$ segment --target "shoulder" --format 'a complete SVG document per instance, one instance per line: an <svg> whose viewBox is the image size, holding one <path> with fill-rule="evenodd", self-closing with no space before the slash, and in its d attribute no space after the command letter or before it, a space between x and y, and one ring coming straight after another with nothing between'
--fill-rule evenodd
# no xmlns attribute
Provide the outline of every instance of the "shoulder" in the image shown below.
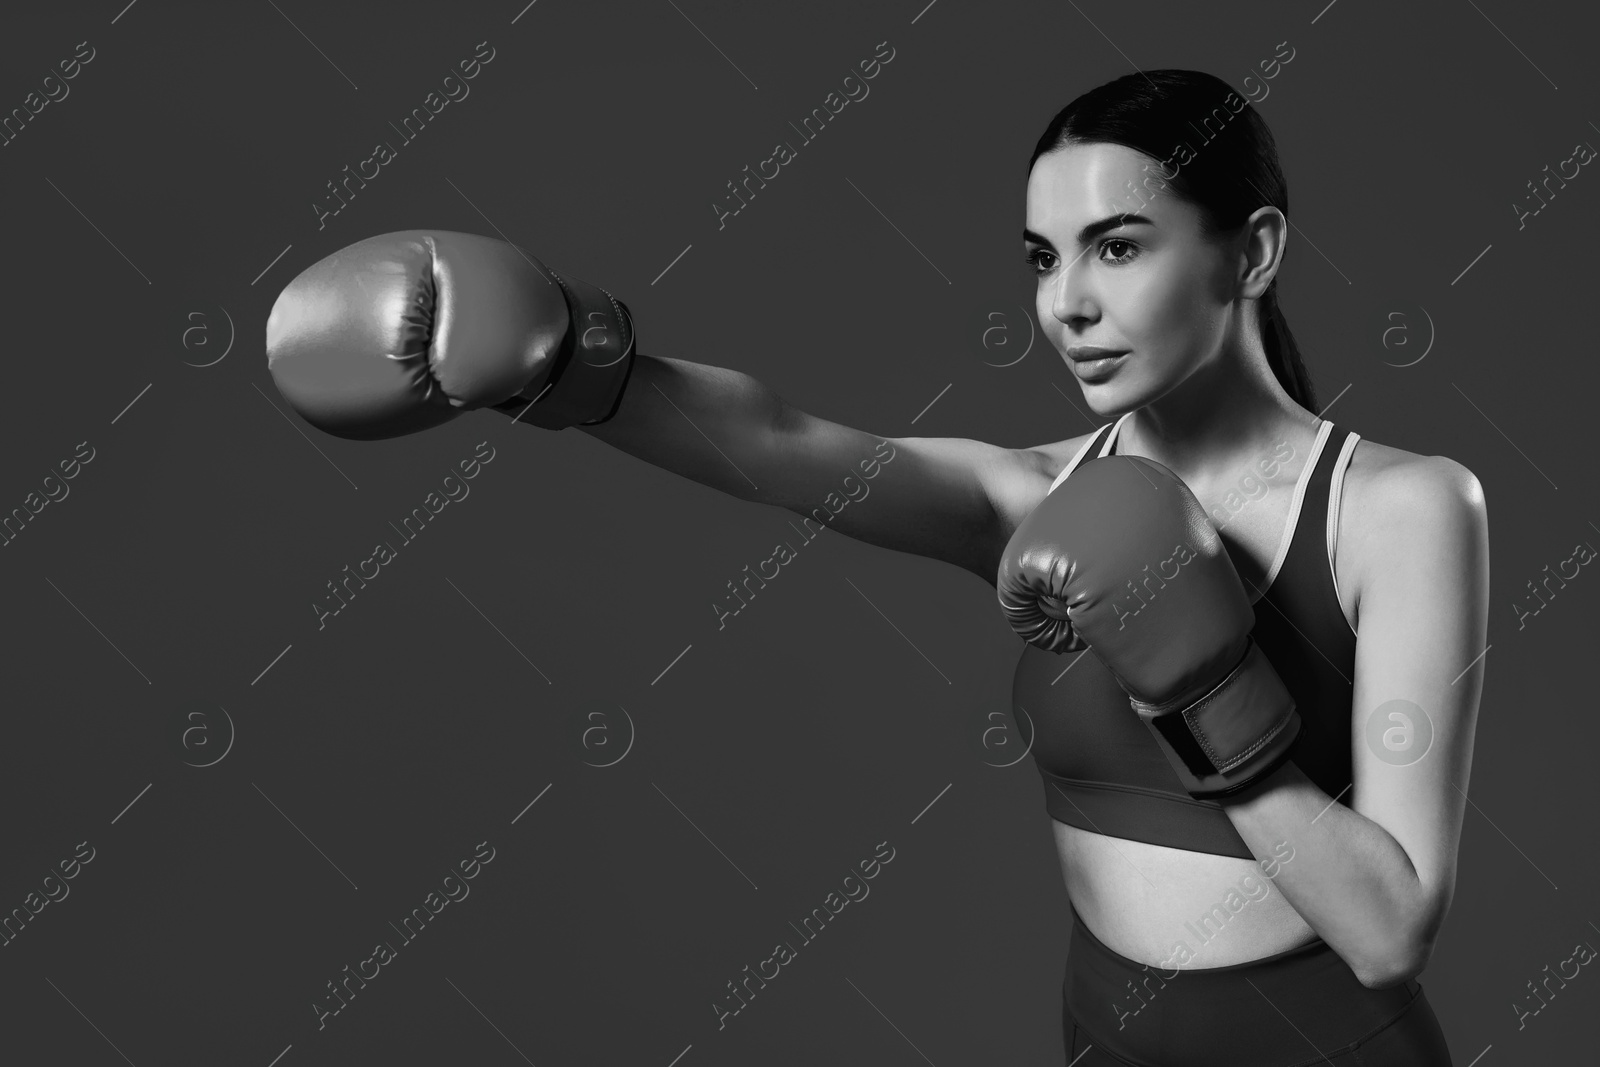
<svg viewBox="0 0 1600 1067"><path fill-rule="evenodd" d="M987 472L986 487L992 504L1001 521L1003 534L1007 537L1047 495L1056 478L1071 460L1100 431L1098 426L1094 431L1074 437L1033 447L1008 450L1005 463Z"/></svg>
<svg viewBox="0 0 1600 1067"><path fill-rule="evenodd" d="M1365 518L1376 523L1385 520L1412 520L1440 512L1453 514L1484 510L1485 502L1482 487L1474 473L1457 461L1442 455L1425 456L1376 442L1362 437L1353 451L1346 474L1345 499Z"/></svg>
<svg viewBox="0 0 1600 1067"><path fill-rule="evenodd" d="M1407 566L1425 554L1454 555L1478 541L1487 527L1486 502L1482 486L1473 472L1457 461L1441 455L1425 456L1362 438L1354 449L1346 473L1341 505L1340 546L1348 546L1356 554L1362 579L1370 578L1382 566Z"/></svg>
<svg viewBox="0 0 1600 1067"><path fill-rule="evenodd" d="M1098 427L1084 434L1022 450L1027 465L1039 476L1047 479L1046 488L1087 443L1104 427Z"/></svg>

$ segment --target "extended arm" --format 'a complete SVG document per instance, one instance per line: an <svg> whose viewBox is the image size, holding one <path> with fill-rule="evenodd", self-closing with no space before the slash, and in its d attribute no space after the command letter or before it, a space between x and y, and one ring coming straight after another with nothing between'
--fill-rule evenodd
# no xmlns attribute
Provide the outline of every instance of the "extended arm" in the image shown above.
<svg viewBox="0 0 1600 1067"><path fill-rule="evenodd" d="M788 404L761 382L741 372L679 360L640 355L618 410L608 422L577 428L647 462L742 499L779 506L806 517L829 516L828 527L868 543L951 562L993 583L1005 532L994 497L1015 479L1028 454L973 440L953 438L882 437L813 416ZM852 502L833 516L827 507L830 494Z"/></svg>
<svg viewBox="0 0 1600 1067"><path fill-rule="evenodd" d="M637 354L631 312L609 292L557 271L508 242L450 231L416 230L381 235L351 245L306 268L280 294L266 323L268 366L279 389L307 421L336 436L366 441L416 432L485 406L545 430L576 427L638 458L743 499L784 507L868 543L952 562L991 582L1026 472L1043 457L961 438L881 438L803 413L755 380L739 371Z"/></svg>

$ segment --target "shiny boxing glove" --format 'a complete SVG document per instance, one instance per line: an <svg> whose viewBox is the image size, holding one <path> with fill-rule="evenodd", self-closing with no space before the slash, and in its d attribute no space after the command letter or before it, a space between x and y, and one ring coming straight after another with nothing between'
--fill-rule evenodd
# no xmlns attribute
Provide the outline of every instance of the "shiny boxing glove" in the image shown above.
<svg viewBox="0 0 1600 1067"><path fill-rule="evenodd" d="M996 582L999 602L1013 629L1028 642L1055 653L1089 648L1118 680L1190 795L1209 799L1237 793L1268 775L1286 760L1302 726L1293 697L1252 637L1254 613L1221 539L1187 486L1170 469L1141 457L1109 456L1080 466L1019 525L1004 551Z"/></svg>
<svg viewBox="0 0 1600 1067"><path fill-rule="evenodd" d="M280 293L267 320L266 345L270 373L283 396L307 422L335 436L363 440L400 436L443 423L470 409L492 407L522 421L552 429L605 422L617 411L634 359L634 326L626 306L602 289L560 274L508 242L451 231L413 230L386 234L358 242L308 267Z"/></svg>

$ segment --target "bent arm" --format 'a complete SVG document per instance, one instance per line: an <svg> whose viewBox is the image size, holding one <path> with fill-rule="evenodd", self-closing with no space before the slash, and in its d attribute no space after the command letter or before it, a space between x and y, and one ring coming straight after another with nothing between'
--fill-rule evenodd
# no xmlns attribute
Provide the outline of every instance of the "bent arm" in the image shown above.
<svg viewBox="0 0 1600 1067"><path fill-rule="evenodd" d="M631 455L741 499L778 506L868 543L951 562L993 583L1003 542L1003 525L993 501L992 487L1013 477L1022 462L1015 451L977 441L953 438L885 438L809 415L789 404L759 381L742 372L674 359L640 355L619 408L610 421L578 429Z"/></svg>
<svg viewBox="0 0 1600 1067"><path fill-rule="evenodd" d="M1372 570L1361 582L1352 715L1352 788L1348 805L1336 804L1291 761L1258 789L1221 802L1242 837L1257 855L1286 839L1295 856L1275 881L1295 910L1350 965L1363 985L1377 989L1413 978L1426 966L1452 900L1487 643L1489 572L1487 513L1481 484L1465 467L1443 457L1432 457L1386 473L1373 486L1363 538L1370 539ZM1368 720L1382 713L1383 740L1373 742Z"/></svg>

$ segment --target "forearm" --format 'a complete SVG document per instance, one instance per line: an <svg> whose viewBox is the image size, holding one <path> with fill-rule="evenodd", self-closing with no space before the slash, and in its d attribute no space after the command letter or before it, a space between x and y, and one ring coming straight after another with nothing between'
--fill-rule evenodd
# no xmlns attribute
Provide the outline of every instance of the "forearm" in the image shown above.
<svg viewBox="0 0 1600 1067"><path fill-rule="evenodd" d="M1349 964L1363 984L1376 988L1410 977L1423 964L1431 932L1425 930L1427 909L1424 889L1406 852L1384 828L1344 805L1335 803L1290 760L1252 789L1220 801L1241 837L1257 856L1270 856L1278 842L1288 841L1294 850L1292 862L1283 864L1274 882L1306 922Z"/></svg>
<svg viewBox="0 0 1600 1067"><path fill-rule="evenodd" d="M760 490L775 452L773 441L786 407L781 398L755 378L738 371L673 359L638 355L618 410L609 421L577 429L647 462L742 499L761 499Z"/></svg>

